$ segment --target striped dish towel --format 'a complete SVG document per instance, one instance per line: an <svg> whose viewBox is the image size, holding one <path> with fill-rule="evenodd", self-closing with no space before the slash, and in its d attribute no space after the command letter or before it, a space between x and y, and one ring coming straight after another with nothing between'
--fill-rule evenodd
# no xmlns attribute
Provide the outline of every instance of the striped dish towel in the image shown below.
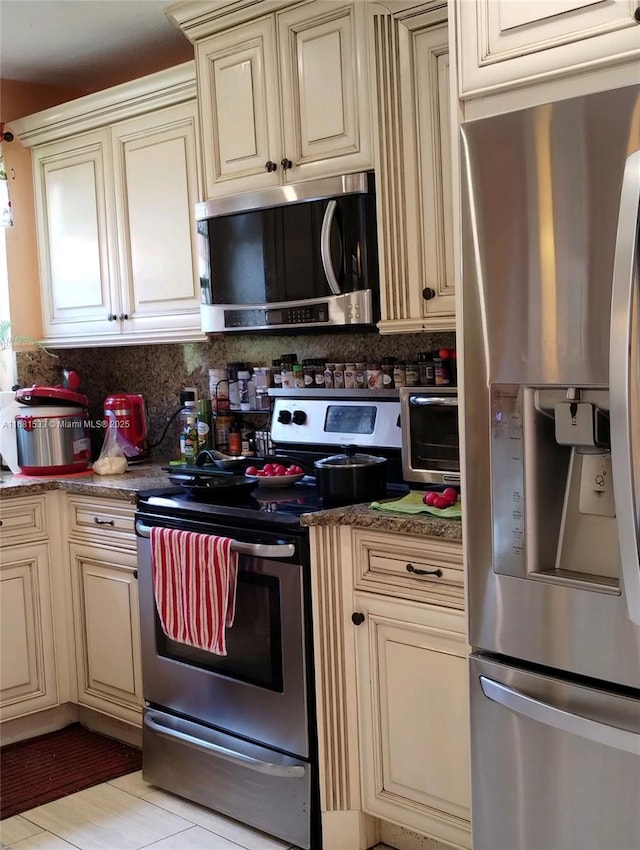
<svg viewBox="0 0 640 850"><path fill-rule="evenodd" d="M231 551L231 539L174 529L151 527L151 538L153 581L156 604L164 632L170 639L222 655L226 655L225 628L234 623L238 554Z"/></svg>

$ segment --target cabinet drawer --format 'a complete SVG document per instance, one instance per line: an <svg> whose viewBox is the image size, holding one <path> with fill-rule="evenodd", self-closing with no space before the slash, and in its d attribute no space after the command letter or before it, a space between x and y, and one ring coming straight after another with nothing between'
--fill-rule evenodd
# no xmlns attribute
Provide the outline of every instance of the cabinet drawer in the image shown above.
<svg viewBox="0 0 640 850"><path fill-rule="evenodd" d="M355 589L444 604L462 608L464 581L461 544L456 541L448 541L432 538L423 538L364 531L354 531L353 541L354 547Z"/></svg>
<svg viewBox="0 0 640 850"><path fill-rule="evenodd" d="M4 499L0 504L0 536L2 544L14 543L24 541L28 542L47 537L47 531L45 501L45 496L24 498Z"/></svg>
<svg viewBox="0 0 640 850"><path fill-rule="evenodd" d="M68 496L69 512L69 531L71 535L85 539L98 540L109 542L117 542L121 544L135 546L134 515L135 507L131 504L114 500L83 497Z"/></svg>

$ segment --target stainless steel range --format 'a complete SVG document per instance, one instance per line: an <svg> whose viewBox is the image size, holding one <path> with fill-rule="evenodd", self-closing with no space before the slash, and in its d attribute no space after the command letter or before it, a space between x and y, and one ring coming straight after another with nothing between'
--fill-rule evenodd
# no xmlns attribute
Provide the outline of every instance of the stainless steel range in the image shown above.
<svg viewBox="0 0 640 850"><path fill-rule="evenodd" d="M314 479L309 475L286 489L259 487L248 496L202 501L195 492L175 487L141 494L136 515L144 689L143 774L146 780L307 850L322 848L314 687L308 532L300 524L301 514L323 508ZM150 536L154 526L228 537L239 556L234 624L226 630L227 655L223 656L169 639L161 626L154 593ZM280 395L274 399L271 433L277 456L300 462L304 469L313 469L313 459L335 452L336 447L351 442L387 457L390 491L397 492L401 484L399 401L396 394L367 392L331 394L311 391Z"/></svg>

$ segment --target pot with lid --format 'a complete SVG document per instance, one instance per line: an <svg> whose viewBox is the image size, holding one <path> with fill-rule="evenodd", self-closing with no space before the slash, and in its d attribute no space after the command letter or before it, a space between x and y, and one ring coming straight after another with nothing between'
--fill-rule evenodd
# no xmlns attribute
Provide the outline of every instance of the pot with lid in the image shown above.
<svg viewBox="0 0 640 850"><path fill-rule="evenodd" d="M344 453L321 459L314 462L317 486L324 505L337 506L371 501L386 497L387 460L383 457L358 453L356 445L344 446Z"/></svg>
<svg viewBox="0 0 640 850"><path fill-rule="evenodd" d="M66 474L87 470L91 459L91 452L87 406L89 401L86 396L63 387L33 387L17 390L15 398L20 410L15 416L18 465L23 473L30 475L43 475Z"/></svg>

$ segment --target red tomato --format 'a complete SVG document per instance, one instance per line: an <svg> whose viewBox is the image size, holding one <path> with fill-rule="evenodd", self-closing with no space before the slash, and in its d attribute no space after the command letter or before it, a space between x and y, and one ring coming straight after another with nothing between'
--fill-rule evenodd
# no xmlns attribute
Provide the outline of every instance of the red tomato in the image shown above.
<svg viewBox="0 0 640 850"><path fill-rule="evenodd" d="M258 471L257 467L253 466L248 466L245 471L246 476L247 475L257 475Z"/></svg>
<svg viewBox="0 0 640 850"><path fill-rule="evenodd" d="M433 506L439 509L450 507L451 503L446 499L439 495L438 494L434 500Z"/></svg>
<svg viewBox="0 0 640 850"><path fill-rule="evenodd" d="M299 466L295 464L293 464L289 466L289 470L290 470L292 474L303 474L304 470Z"/></svg>
<svg viewBox="0 0 640 850"><path fill-rule="evenodd" d="M295 471L290 468L289 468L285 470L284 475L287 476L292 476L297 474Z"/></svg>
<svg viewBox="0 0 640 850"><path fill-rule="evenodd" d="M263 469L255 471L256 476L263 477L267 476L267 474Z"/></svg>
<svg viewBox="0 0 640 850"><path fill-rule="evenodd" d="M265 475L272 475L274 467L272 463L268 463L263 466L262 470Z"/></svg>
<svg viewBox="0 0 640 850"><path fill-rule="evenodd" d="M437 495L434 491L428 491L423 497L423 502L428 506L434 506L434 501Z"/></svg>
<svg viewBox="0 0 640 850"><path fill-rule="evenodd" d="M274 464L273 469L273 474L278 476L282 476L286 473L287 469L288 468L283 465L278 463L279 464Z"/></svg>
<svg viewBox="0 0 640 850"><path fill-rule="evenodd" d="M452 505L456 503L458 499L458 493L456 489L452 487L447 487L442 491L441 496L448 500Z"/></svg>

